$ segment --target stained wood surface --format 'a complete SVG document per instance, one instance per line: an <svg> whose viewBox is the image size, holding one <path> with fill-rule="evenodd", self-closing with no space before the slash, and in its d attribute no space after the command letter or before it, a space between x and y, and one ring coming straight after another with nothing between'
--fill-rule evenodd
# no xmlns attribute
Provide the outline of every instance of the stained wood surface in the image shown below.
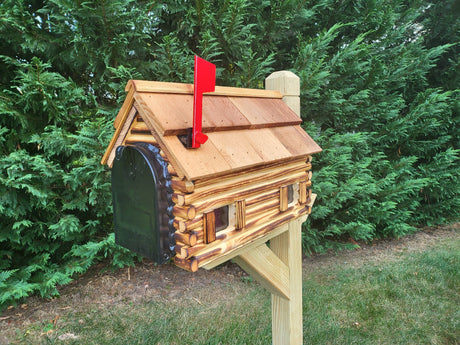
<svg viewBox="0 0 460 345"><path fill-rule="evenodd" d="M115 134L112 138L106 151L101 161L102 164L106 164L110 167L112 167L115 156L115 152L117 147L123 143L126 137L129 132L130 127L137 113L135 106L131 108L124 108L119 112L123 115L122 117L122 121L116 130Z"/></svg>
<svg viewBox="0 0 460 345"><path fill-rule="evenodd" d="M209 132L273 127L298 125L301 121L298 117L281 99L214 96L203 96L203 132ZM143 118L149 117L158 133L163 136L174 135L185 135L187 131L193 124L193 95L184 94L148 93L136 92L133 97L140 106Z"/></svg>
<svg viewBox="0 0 460 345"><path fill-rule="evenodd" d="M255 248L250 249L232 259L242 268L264 287L273 294L279 295L281 298L290 299L290 278L289 268L285 263L268 248L266 244L263 244Z"/></svg>
<svg viewBox="0 0 460 345"><path fill-rule="evenodd" d="M306 180L304 181L300 181L299 186L299 202L300 204L304 204L307 203L308 194L307 189L307 187L311 186L311 181Z"/></svg>
<svg viewBox="0 0 460 345"><path fill-rule="evenodd" d="M138 80L129 80L125 89L127 92L133 90L138 92L159 93L186 94L193 94L193 84L188 84L165 82ZM220 86L216 86L214 92L210 93L205 93L205 95L222 96L256 97L263 98L282 98L282 94L278 91L271 90L253 89L229 87Z"/></svg>
<svg viewBox="0 0 460 345"><path fill-rule="evenodd" d="M246 224L246 203L244 199L242 200L238 200L236 203L236 212L235 219L236 217L235 228L238 230L243 230Z"/></svg>
<svg viewBox="0 0 460 345"><path fill-rule="evenodd" d="M209 140L198 149L186 149L176 136L166 136L161 139L160 145L171 159L171 163L177 172L186 176L188 180L195 180L216 177L235 171L242 171L257 166L262 166L279 161L287 162L291 160L301 158L314 153L320 152L321 148L303 131L289 131L280 135L278 131L271 128L218 132L208 133ZM297 145L285 145L286 141L285 135L289 135L290 139Z"/></svg>
<svg viewBox="0 0 460 345"><path fill-rule="evenodd" d="M216 240L216 226L215 215L214 211L210 211L203 214L203 239L205 244L208 244Z"/></svg>
<svg viewBox="0 0 460 345"><path fill-rule="evenodd" d="M288 186L286 185L284 185L280 187L280 191L279 206L281 212L283 212L287 210L288 206Z"/></svg>
<svg viewBox="0 0 460 345"><path fill-rule="evenodd" d="M299 345L303 344L302 301L302 264L301 231L301 224L305 219L297 219L288 224L289 230L270 240L270 248L277 257L288 266L289 278L288 276L290 294L288 299L278 294L272 294L272 341L274 345L282 345L286 344Z"/></svg>
<svg viewBox="0 0 460 345"><path fill-rule="evenodd" d="M197 259L199 267L204 266L223 255L226 254L230 255L237 250L265 235L280 226L309 212L308 207L304 209L297 209L292 212L287 211L284 213L274 212L274 214L258 221L251 225L247 224L247 231L235 231L232 233L228 233L217 236L215 241L209 244L201 246L197 244L194 249L199 249L193 256L193 258Z"/></svg>
<svg viewBox="0 0 460 345"><path fill-rule="evenodd" d="M272 91L230 88L216 88L216 92L204 95L203 132L207 133L209 140L198 149L186 149L177 136L185 134L192 127L193 101L193 86L184 84L138 81L130 81L127 86L128 94L115 120L116 131L101 162L105 165L116 148L128 136L128 145L140 141L152 143L161 147L165 154L165 160L171 164L168 168L173 176L185 177L190 181L219 177L233 172L237 173L255 167L263 167L280 161L284 162L308 156L322 150L298 125L301 121L297 116L282 100L279 92ZM134 106L139 113L140 120L128 125L128 113ZM126 126L130 127L126 135Z"/></svg>

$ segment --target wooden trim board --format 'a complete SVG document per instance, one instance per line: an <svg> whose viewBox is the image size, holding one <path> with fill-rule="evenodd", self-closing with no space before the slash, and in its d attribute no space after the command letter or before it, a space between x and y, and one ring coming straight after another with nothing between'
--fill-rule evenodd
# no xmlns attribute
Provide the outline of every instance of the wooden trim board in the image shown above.
<svg viewBox="0 0 460 345"><path fill-rule="evenodd" d="M129 80L125 90L128 91L132 88L137 92L164 93L193 94L193 84L174 83L153 81L137 80ZM246 97L275 98L282 99L282 95L279 91L259 89L240 88L220 86L216 86L214 92L206 93L203 95L223 96Z"/></svg>

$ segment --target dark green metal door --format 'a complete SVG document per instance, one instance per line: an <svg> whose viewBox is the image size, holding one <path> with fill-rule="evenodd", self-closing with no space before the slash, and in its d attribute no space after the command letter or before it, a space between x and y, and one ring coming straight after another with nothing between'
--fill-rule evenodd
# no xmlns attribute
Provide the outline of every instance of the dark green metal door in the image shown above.
<svg viewBox="0 0 460 345"><path fill-rule="evenodd" d="M134 146L121 146L117 148L112 170L112 188L114 219L115 237L116 243L150 259L158 263L162 263L168 260L171 256L174 244L170 223L171 209L173 205L171 201L170 178L167 172L167 166L159 154L159 150L151 144L139 143Z"/></svg>

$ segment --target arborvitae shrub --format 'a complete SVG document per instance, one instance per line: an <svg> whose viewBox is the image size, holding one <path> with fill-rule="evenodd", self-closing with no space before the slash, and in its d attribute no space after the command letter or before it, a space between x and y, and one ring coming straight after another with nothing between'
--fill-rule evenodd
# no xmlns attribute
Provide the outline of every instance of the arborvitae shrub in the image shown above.
<svg viewBox="0 0 460 345"><path fill-rule="evenodd" d="M235 0L157 2L153 1L30 1L4 0L0 5L0 308L35 292L47 297L57 293L57 286L67 283L76 274L85 272L95 260L106 258L115 266L131 264L134 257L114 244L113 236L109 170L98 163L113 133L113 120L125 96L124 88L129 78L184 82L191 82L193 77L193 55L197 54L217 64L217 84L262 88L264 78L274 70L290 69L300 76L302 111L305 128L325 150L314 157L313 191L319 195L311 215L304 227L304 247L311 252L349 246L350 239L365 241L387 236L402 236L422 225L451 221L460 218L460 93L458 89L459 41L458 1L339 1L320 0L271 2Z"/></svg>

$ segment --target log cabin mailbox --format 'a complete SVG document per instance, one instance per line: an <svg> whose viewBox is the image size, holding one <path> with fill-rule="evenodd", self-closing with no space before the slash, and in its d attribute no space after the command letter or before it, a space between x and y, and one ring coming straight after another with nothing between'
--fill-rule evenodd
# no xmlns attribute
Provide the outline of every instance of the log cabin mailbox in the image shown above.
<svg viewBox="0 0 460 345"><path fill-rule="evenodd" d="M272 267L278 260L264 243L287 231L289 224L297 224L298 233L295 245L300 256L300 226L310 212L314 197L311 193L311 155L322 150L300 126L300 117L283 102L283 95L279 91L222 87L203 88L204 95L200 95L197 77L197 61L195 61L195 84L186 84L131 80L126 85L127 96L114 122L116 131L101 162L112 168L112 188L116 242L159 263L173 258L176 265L190 271L195 271L202 267L210 269L232 258L272 292L289 299L292 292L289 287L289 271ZM195 112L200 112L196 97L202 97L202 123ZM196 131L201 132L194 143ZM271 249L276 250L276 244L272 244Z"/></svg>

